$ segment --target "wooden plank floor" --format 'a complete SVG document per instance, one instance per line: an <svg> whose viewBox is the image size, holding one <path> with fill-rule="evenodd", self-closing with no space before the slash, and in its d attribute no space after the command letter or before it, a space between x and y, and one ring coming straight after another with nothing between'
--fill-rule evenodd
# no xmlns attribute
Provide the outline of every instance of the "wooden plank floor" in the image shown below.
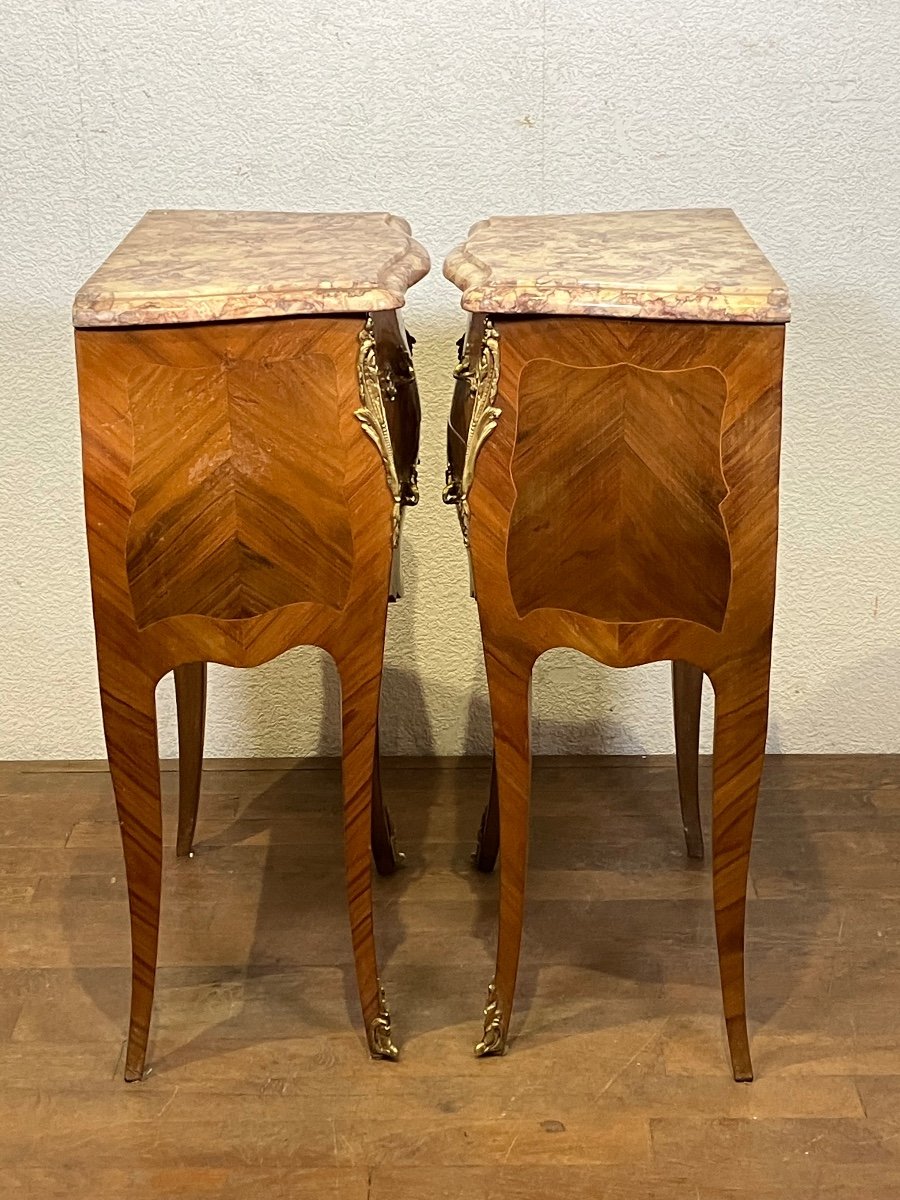
<svg viewBox="0 0 900 1200"><path fill-rule="evenodd" d="M427 1200L790 1197L794 1200L900 1197L900 759L887 757L782 757L768 762L754 855L749 915L751 1028L757 1083L735 1086L728 1075L716 972L708 871L684 859L671 761L664 759L538 759L527 925L513 1043L507 1058L477 1061L471 1056L495 944L496 880L473 873L468 857L489 778L484 761L387 760L383 779L409 865L397 877L377 883L377 936L402 1061L372 1063L365 1054L353 981L341 867L338 772L334 763L212 763L207 770L195 858L174 859L175 774L164 772L169 837L159 984L150 1054L153 1071L141 1085L120 1082L128 997L128 907L109 779L99 766L5 765L0 772L0 1196L104 1200L171 1196Z"/></svg>

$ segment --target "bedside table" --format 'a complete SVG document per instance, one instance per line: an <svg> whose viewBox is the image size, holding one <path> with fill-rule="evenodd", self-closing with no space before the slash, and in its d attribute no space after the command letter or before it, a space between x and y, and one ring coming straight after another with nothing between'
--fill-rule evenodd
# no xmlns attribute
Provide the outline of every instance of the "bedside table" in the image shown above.
<svg viewBox="0 0 900 1200"><path fill-rule="evenodd" d="M522 932L531 767L529 715L531 673L536 658L553 647L569 647L613 668L672 660L682 803L689 853L703 854L695 791L701 676L707 673L715 691L712 852L716 931L727 1032L735 1080L751 1080L744 988L744 929L748 860L766 737L776 558L782 367L788 298L785 286L731 210L702 210L496 218L478 223L445 263L445 275L462 290L462 307L471 313L450 419L447 501L456 503L470 557L484 646L495 746L495 796L484 817L477 861L488 870L500 847L500 919L497 961L478 1054L502 1053L506 1048Z"/></svg>
<svg viewBox="0 0 900 1200"><path fill-rule="evenodd" d="M396 1056L376 963L371 890L371 848L381 871L394 869L391 829L377 786L377 726L386 614L404 507L416 501L419 407L409 347L398 314L408 287L428 272L429 258L404 221L387 214L310 214L157 210L146 215L81 290L74 304L88 541L104 730L126 861L133 950L132 1000L125 1077L135 1081L143 1074L157 960L162 850L155 688L162 675L175 670L181 762L178 853L189 852L196 816L202 758L206 662L252 667L303 643L320 646L334 658L341 680L346 873L357 980L370 1050L375 1056Z"/></svg>

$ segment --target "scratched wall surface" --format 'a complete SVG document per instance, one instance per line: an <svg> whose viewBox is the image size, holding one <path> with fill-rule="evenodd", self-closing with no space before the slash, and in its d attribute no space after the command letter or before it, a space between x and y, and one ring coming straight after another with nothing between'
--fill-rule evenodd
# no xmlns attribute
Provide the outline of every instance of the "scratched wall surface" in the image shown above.
<svg viewBox="0 0 900 1200"><path fill-rule="evenodd" d="M410 515L404 561L408 595L390 614L383 729L387 752L456 754L486 750L490 738L476 617L454 515L439 504L454 344L463 327L456 291L440 277L439 261L475 219L494 213L689 206L734 206L791 286L794 308L787 362L781 552L770 746L774 751L900 751L900 425L896 418L900 383L900 140L897 135L900 41L894 0L766 0L747 6L707 0L605 6L589 0L446 0L445 4L212 0L25 0L0 16L0 629L0 754L9 757L89 757L102 755L83 526L69 304L78 286L146 208L391 209L408 217L439 266L411 295L406 321L416 336L424 415L420 508ZM538 664L534 706L537 749L542 752L658 752L672 748L666 667L615 673L558 651ZM213 755L334 753L339 748L335 674L317 651L303 649L252 673L213 668L208 748ZM159 687L163 752L174 752L171 684Z"/></svg>

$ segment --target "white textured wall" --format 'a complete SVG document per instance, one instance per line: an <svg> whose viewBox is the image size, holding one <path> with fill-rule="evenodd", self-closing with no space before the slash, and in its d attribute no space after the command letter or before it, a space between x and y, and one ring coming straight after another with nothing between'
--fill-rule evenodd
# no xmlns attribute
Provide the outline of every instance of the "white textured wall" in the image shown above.
<svg viewBox="0 0 900 1200"><path fill-rule="evenodd" d="M6 0L0 20L0 754L17 757L100 756L102 747L89 612L69 304L79 284L147 208L172 206L292 209L390 209L408 217L438 264L408 305L423 400L422 504L407 523L407 599L390 613L383 742L389 752L453 753L486 749L488 729L477 626L454 514L439 503L454 343L463 326L456 291L440 277L440 260L474 219L496 213L709 205L735 207L790 284L794 305L786 376L782 532L771 746L784 751L900 751L900 292L900 87L897 0L646 1L625 5L583 0L338 1ZM671 747L666 667L614 673L561 651L539 664L535 700L539 751L663 751ZM213 668L208 751L215 755L336 752L336 682L316 651L303 649L252 673ZM173 752L171 687L159 688L164 752Z"/></svg>

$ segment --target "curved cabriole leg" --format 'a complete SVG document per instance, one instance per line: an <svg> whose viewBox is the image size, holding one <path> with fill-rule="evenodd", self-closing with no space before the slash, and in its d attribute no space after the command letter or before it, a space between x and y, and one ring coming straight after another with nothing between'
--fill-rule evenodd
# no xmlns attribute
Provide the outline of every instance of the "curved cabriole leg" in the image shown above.
<svg viewBox="0 0 900 1200"><path fill-rule="evenodd" d="M199 662L180 665L174 671L179 749L179 798L176 855L183 858L191 853L197 819L203 763L207 684L207 663Z"/></svg>
<svg viewBox="0 0 900 1200"><path fill-rule="evenodd" d="M492 758L489 800L483 812L473 855L473 863L480 872L491 873L494 869L499 851L499 839L500 831L496 760Z"/></svg>
<svg viewBox="0 0 900 1200"><path fill-rule="evenodd" d="M372 883L372 813L378 714L382 667L382 646L379 640L377 660L363 653L361 639L350 655L338 663L342 692L342 770L344 805L345 864L352 942L358 988L369 1048L373 1057L395 1059L399 1054L391 1039L391 1021L379 979L374 938Z"/></svg>
<svg viewBox="0 0 900 1200"><path fill-rule="evenodd" d="M672 682L677 772L680 806L687 853L690 858L703 859L704 851L699 802L699 740L703 674L702 670L685 661L672 661Z"/></svg>
<svg viewBox="0 0 900 1200"><path fill-rule="evenodd" d="M154 685L148 678L100 668L101 699L106 745L123 846L130 913L132 952L132 983L130 1021L124 1078L129 1082L140 1080L143 1076L154 992L157 958L161 884L162 848L161 798Z"/></svg>
<svg viewBox="0 0 900 1200"><path fill-rule="evenodd" d="M372 789L372 808L371 831L372 855L378 875L389 876L395 873L404 861L404 854L397 849L394 828L390 813L383 800L380 772L380 746L377 728L376 731Z"/></svg>
<svg viewBox="0 0 900 1200"><path fill-rule="evenodd" d="M495 976L489 988L482 1039L475 1047L476 1056L503 1054L506 1049L509 1023L515 992L524 916L524 889L527 863L531 774L530 718L530 688L531 664L510 666L494 660L486 646L487 675L492 715L500 833L503 849L500 860L499 930Z"/></svg>
<svg viewBox="0 0 900 1200"><path fill-rule="evenodd" d="M712 849L716 933L726 1028L734 1078L739 1082L750 1082L753 1077L747 1032L744 963L746 894L753 825L764 759L768 709L769 659L767 655L749 662L728 664L711 675L715 693Z"/></svg>

